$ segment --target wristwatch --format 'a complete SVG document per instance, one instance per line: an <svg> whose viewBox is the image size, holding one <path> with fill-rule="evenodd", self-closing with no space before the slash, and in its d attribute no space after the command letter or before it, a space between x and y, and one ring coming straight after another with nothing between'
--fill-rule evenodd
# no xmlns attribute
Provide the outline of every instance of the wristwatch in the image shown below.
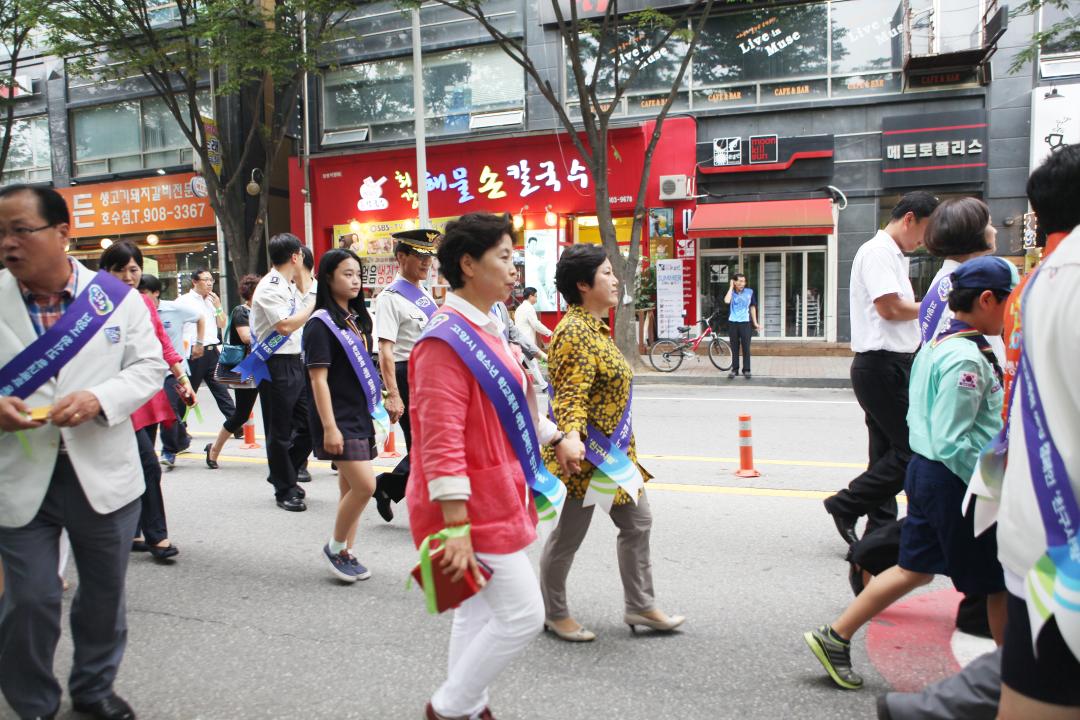
<svg viewBox="0 0 1080 720"><path fill-rule="evenodd" d="M566 432L560 432L560 435L551 443L551 447L555 447L564 440L566 436Z"/></svg>

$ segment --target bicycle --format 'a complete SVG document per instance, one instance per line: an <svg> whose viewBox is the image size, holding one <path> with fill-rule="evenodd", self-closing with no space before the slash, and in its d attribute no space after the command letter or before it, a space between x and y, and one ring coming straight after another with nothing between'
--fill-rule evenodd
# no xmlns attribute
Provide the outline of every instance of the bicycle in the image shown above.
<svg viewBox="0 0 1080 720"><path fill-rule="evenodd" d="M730 370L732 363L732 351L728 342L713 332L712 322L721 314L717 311L708 318L697 323L703 328L702 334L692 339L689 332L693 326L679 326L678 330L684 337L673 339L659 339L650 347L649 358L653 368L659 372L672 372L678 369L686 357L695 355L700 344L711 335L707 350L710 361L720 371Z"/></svg>

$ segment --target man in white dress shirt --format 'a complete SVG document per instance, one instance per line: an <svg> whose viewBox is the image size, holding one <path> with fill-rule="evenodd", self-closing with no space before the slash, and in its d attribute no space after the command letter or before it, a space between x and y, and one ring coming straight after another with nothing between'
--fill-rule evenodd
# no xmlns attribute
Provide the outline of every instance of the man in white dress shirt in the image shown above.
<svg viewBox="0 0 1080 720"><path fill-rule="evenodd" d="M184 331L184 344L190 348L189 375L193 390L197 393L204 381L210 390L222 415L227 418L234 414L235 408L233 400L227 388L214 378L219 358L221 340L218 332L226 326L226 316L219 297L213 291L214 277L206 268L198 268L191 275L192 288L176 301L199 311L204 317L203 334L199 337L194 326L186 325Z"/></svg>
<svg viewBox="0 0 1080 720"><path fill-rule="evenodd" d="M921 341L918 318L919 310L909 276L909 261L905 254L915 251L923 242L929 218L938 205L938 199L929 192L917 191L906 194L892 211L890 222L858 250L853 262L850 284L851 347L855 354L851 369L852 387L864 414L869 434L869 468L824 503L843 539L851 545L856 541L855 523L862 515L868 518L867 532L897 519L896 495L902 490L910 452L906 417L908 409L908 386L912 361Z"/></svg>
<svg viewBox="0 0 1080 720"><path fill-rule="evenodd" d="M514 324L525 340L532 345L539 348L537 341L537 334L550 338L553 332L539 321L535 307L539 298L537 289L533 287L525 287L523 301L515 311ZM547 386L539 367L536 355L527 359L526 366L532 376L538 390L545 390ZM546 353L539 351L537 356L546 360Z"/></svg>

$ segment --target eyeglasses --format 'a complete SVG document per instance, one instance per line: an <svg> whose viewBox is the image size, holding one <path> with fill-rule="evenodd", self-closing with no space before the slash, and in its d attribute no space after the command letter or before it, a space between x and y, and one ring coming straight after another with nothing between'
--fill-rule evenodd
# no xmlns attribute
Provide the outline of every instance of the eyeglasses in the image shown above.
<svg viewBox="0 0 1080 720"><path fill-rule="evenodd" d="M8 230L0 229L0 239L10 235L20 239L26 239L38 232L54 227L57 223L51 223L35 228L15 227Z"/></svg>

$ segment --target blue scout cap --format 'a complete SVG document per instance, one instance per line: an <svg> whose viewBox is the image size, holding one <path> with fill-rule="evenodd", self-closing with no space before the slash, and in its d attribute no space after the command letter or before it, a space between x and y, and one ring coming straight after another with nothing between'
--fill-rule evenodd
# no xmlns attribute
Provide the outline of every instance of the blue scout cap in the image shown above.
<svg viewBox="0 0 1080 720"><path fill-rule="evenodd" d="M1019 279L1017 270L1013 264L999 257L987 255L968 260L955 269L951 275L952 289L997 290L1006 293L1010 292L1016 285Z"/></svg>

